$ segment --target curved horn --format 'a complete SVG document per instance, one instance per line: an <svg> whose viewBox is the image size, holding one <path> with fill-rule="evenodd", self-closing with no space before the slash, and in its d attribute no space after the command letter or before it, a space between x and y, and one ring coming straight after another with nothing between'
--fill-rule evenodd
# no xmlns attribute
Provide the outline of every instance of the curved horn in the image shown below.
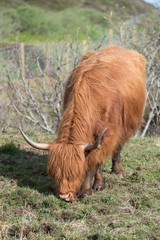
<svg viewBox="0 0 160 240"><path fill-rule="evenodd" d="M85 151L93 150L97 148L98 148L99 145L103 136L107 129L106 127L101 133L99 136L93 144L83 145L82 146L82 147L84 150Z"/></svg>
<svg viewBox="0 0 160 240"><path fill-rule="evenodd" d="M22 135L28 144L35 148L42 150L48 150L50 145L46 143L36 143L29 139L19 127L19 129Z"/></svg>

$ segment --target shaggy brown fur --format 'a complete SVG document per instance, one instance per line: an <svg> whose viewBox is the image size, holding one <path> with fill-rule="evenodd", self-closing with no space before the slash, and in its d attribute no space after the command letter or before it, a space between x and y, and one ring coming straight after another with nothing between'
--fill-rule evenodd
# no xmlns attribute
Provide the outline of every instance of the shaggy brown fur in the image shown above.
<svg viewBox="0 0 160 240"><path fill-rule="evenodd" d="M137 129L142 121L143 112L145 100L145 60L142 55L132 50L126 50L116 46L111 46L98 51L89 52L84 55L80 64L74 69L69 78L66 85L64 97L64 103L63 116L60 125L56 143L51 145L49 154L48 171L49 175L56 181L59 193L77 192L88 170L92 171L97 164L101 165L108 155L114 155L118 147L124 145ZM83 145L94 142L99 135L107 126L108 129L104 135L99 148L89 152L86 156L81 146Z"/></svg>

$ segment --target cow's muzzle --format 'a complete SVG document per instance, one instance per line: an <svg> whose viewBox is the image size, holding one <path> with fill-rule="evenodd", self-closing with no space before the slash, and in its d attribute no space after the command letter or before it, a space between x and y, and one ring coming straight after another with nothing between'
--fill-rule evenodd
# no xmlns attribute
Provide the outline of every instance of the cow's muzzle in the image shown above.
<svg viewBox="0 0 160 240"><path fill-rule="evenodd" d="M59 197L64 200L68 202L71 202L76 200L76 193L74 192L70 192L63 194L59 194Z"/></svg>

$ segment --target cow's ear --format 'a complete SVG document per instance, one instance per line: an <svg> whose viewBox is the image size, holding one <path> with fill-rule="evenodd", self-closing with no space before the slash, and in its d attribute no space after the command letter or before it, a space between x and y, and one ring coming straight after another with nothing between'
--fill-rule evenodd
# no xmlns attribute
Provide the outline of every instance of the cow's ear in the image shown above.
<svg viewBox="0 0 160 240"><path fill-rule="evenodd" d="M96 139L95 143L92 144L82 145L83 150L86 151L90 151L96 149L97 149L101 142L103 136L107 129L106 127L101 133L97 139Z"/></svg>

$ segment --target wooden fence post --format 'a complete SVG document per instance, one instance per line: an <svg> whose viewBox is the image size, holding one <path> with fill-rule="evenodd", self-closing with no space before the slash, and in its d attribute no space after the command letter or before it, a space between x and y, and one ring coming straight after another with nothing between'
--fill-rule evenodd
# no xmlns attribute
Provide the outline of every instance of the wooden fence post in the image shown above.
<svg viewBox="0 0 160 240"><path fill-rule="evenodd" d="M49 67L49 43L47 40L45 48L45 68L46 74L48 77Z"/></svg>
<svg viewBox="0 0 160 240"><path fill-rule="evenodd" d="M133 30L132 41L133 44L135 44L136 40L136 30Z"/></svg>
<svg viewBox="0 0 160 240"><path fill-rule="evenodd" d="M70 44L69 39L66 45L66 53L65 57L66 63L66 71L69 72L69 50Z"/></svg>
<svg viewBox="0 0 160 240"><path fill-rule="evenodd" d="M113 29L109 29L109 45L112 45L113 43Z"/></svg>
<svg viewBox="0 0 160 240"><path fill-rule="evenodd" d="M21 74L22 78L25 78L25 56L24 43L20 43L20 64Z"/></svg>
<svg viewBox="0 0 160 240"><path fill-rule="evenodd" d="M86 40L83 40L82 44L83 46L83 54L86 52L87 42Z"/></svg>

